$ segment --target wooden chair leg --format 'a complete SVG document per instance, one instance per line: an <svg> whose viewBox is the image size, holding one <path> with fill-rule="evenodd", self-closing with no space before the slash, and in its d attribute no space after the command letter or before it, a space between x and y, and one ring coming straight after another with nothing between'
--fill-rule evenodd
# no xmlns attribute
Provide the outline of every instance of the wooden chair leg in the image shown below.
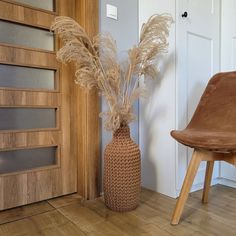
<svg viewBox="0 0 236 236"><path fill-rule="evenodd" d="M177 202L175 208L172 218L171 223L172 225L176 225L178 224L184 208L184 206L186 202L191 188L195 177L199 167L201 160L201 153L197 153L199 152L196 150L194 152L187 171L183 185L181 190L180 197L179 197Z"/></svg>
<svg viewBox="0 0 236 236"><path fill-rule="evenodd" d="M208 203L208 199L209 193L212 177L214 165L214 161L207 161L206 173L205 178L203 193L202 201L204 204Z"/></svg>

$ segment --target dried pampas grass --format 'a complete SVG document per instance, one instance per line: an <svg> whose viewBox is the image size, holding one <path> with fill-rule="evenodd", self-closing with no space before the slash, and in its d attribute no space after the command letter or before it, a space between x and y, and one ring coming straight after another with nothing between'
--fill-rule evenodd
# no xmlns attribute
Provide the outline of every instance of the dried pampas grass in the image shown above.
<svg viewBox="0 0 236 236"><path fill-rule="evenodd" d="M170 26L173 21L171 16L167 14L161 15L153 15L142 27L139 44L128 51L128 61L125 66L121 66L118 61L117 48L115 40L108 33L104 34L100 34L91 39L80 25L71 18L63 16L56 17L51 28L63 41L63 47L57 53L57 59L64 63L74 63L77 68L75 74L76 78L75 82L82 87L89 89L94 88L98 89L101 95L105 97L110 110L100 114L105 117L105 128L114 131L118 129L123 124L127 124L131 122L136 118L133 112L133 104L138 98L146 96L146 89L139 87L139 82L142 75L146 79L156 79L158 76L158 71L156 63L157 56L166 53L168 48L168 44L167 39L169 35L169 30Z"/></svg>

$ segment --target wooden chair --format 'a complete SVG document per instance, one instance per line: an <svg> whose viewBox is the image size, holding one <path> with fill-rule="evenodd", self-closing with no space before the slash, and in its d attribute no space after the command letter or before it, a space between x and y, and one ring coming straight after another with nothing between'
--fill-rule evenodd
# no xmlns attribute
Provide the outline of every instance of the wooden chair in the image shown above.
<svg viewBox="0 0 236 236"><path fill-rule="evenodd" d="M181 192L174 211L171 223L173 225L178 225L181 216L192 185L201 161L207 161L207 165L205 179L202 201L204 203L208 203L208 197L214 164L214 161L225 161L236 166L236 72L228 72L226 73L220 73L216 75L210 80L197 108L187 128L181 131L172 131L171 134L177 141L187 146L194 148L194 152L188 168Z"/></svg>

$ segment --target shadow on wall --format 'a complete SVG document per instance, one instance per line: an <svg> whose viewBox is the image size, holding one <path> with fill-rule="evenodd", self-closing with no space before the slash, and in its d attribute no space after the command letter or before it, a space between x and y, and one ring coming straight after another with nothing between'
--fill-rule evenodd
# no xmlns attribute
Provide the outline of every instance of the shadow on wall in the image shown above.
<svg viewBox="0 0 236 236"><path fill-rule="evenodd" d="M158 157L155 152L155 146L158 141L160 135L163 135L158 132L157 121L160 117L166 116L167 109L164 105L156 107L155 100L159 92L163 80L166 76L166 72L168 71L170 66L173 61L174 54L172 53L159 58L157 60L162 62L159 65L160 72L157 80L147 83L147 87L149 95L146 101L140 101L143 105L142 115L143 119L141 119L143 130L142 136L143 141L142 144L143 148L142 153L142 170L146 170L142 172L142 183L145 182L145 188L146 186L148 189L147 182L152 186L157 186L157 180L158 176L156 163L157 159L162 158L166 158L162 156ZM166 98L168 100L168 93ZM168 152L168 146L167 149Z"/></svg>

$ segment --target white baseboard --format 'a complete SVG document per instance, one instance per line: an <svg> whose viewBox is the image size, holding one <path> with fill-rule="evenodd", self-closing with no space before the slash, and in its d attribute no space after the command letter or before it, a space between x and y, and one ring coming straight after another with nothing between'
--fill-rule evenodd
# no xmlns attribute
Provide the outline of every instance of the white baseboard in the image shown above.
<svg viewBox="0 0 236 236"><path fill-rule="evenodd" d="M193 185L193 187L192 187L190 192L193 192L203 189L204 185L204 183L201 183ZM219 184L219 180L220 179L216 178L212 180L211 186L218 184ZM180 189L176 191L177 196L179 196L181 190Z"/></svg>
<svg viewBox="0 0 236 236"><path fill-rule="evenodd" d="M217 184L219 184L234 188L236 188L236 182L234 181L223 178L216 178L212 180L211 186L213 186ZM195 185L191 188L191 192L193 192L203 189L203 187L204 183L200 183ZM179 189L180 190L176 190L176 196L178 197L180 193L181 190ZM100 192L100 196L103 196L104 194L104 192Z"/></svg>
<svg viewBox="0 0 236 236"><path fill-rule="evenodd" d="M223 178L219 178L218 180L218 184L224 185L229 187L236 188L236 182L234 181Z"/></svg>

